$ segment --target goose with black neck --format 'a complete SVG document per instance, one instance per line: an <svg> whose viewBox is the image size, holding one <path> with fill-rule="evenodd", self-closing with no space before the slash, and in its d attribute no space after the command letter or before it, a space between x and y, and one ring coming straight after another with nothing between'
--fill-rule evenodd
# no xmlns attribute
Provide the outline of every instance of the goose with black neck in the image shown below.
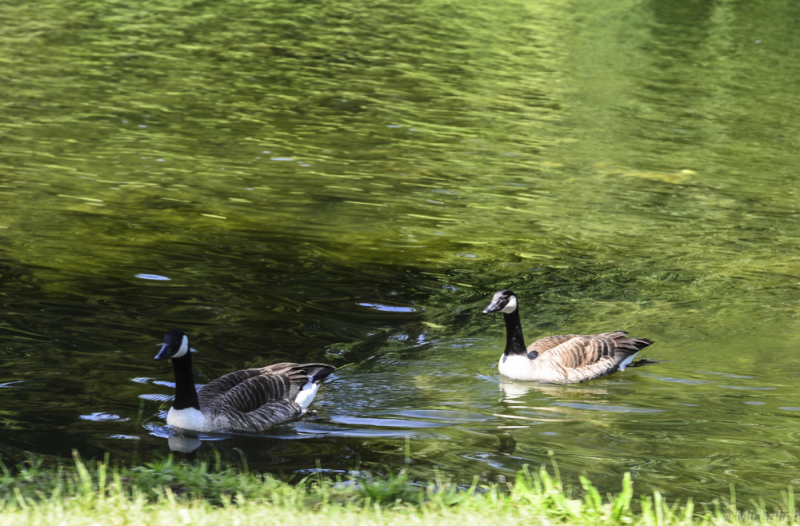
<svg viewBox="0 0 800 526"><path fill-rule="evenodd" d="M546 337L533 342L529 347L525 345L519 313L517 295L510 290L504 289L495 293L490 304L482 313L503 312L506 329L506 347L498 363L499 373L516 380L567 383L576 383L623 371L630 365L638 352L652 344L651 340L640 338L629 338L626 331L619 331L590 335L559 335Z"/></svg>
<svg viewBox="0 0 800 526"><path fill-rule="evenodd" d="M322 383L335 370L334 366L321 363L280 363L264 367L236 371L225 375L196 390L192 370L192 352L187 335L177 329L166 333L162 347L155 360L171 359L176 383L175 398L167 416L167 425L193 431L206 432L221 430L257 432L304 415Z"/></svg>

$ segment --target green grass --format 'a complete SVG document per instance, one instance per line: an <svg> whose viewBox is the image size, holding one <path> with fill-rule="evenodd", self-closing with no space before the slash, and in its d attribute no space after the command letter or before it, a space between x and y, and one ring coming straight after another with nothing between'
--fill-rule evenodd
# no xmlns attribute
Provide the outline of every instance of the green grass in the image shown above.
<svg viewBox="0 0 800 526"><path fill-rule="evenodd" d="M222 464L218 457L212 468L208 462L182 463L169 459L135 468L110 468L108 462L84 462L76 456L72 464L46 468L35 458L11 470L3 465L0 480L0 525L55 525L236 524L241 526L284 523L325 525L429 524L461 526L496 524L552 525L556 524L672 526L694 524L782 524L797 523L791 491L782 497L785 505L771 513L763 509L738 510L735 501L697 510L691 502L670 505L657 493L635 499L631 479L626 474L620 494L603 496L583 477L580 498L571 498L557 477L550 476L544 468L532 473L526 469L518 474L513 485L461 488L444 484L412 485L404 474L367 481L351 479L336 481L314 475L293 483Z"/></svg>

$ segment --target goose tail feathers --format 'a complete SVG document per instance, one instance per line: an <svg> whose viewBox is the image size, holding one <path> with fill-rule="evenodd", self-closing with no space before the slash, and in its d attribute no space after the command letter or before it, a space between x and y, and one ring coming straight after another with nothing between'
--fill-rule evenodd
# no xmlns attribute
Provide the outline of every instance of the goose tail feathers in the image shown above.
<svg viewBox="0 0 800 526"><path fill-rule="evenodd" d="M314 399L322 381L335 371L335 367L325 364L304 364L303 367L307 372L307 382L302 387L295 398L295 402L302 408L302 412L305 413L308 407Z"/></svg>
<svg viewBox="0 0 800 526"><path fill-rule="evenodd" d="M265 367L263 371L270 374L285 374L293 378L300 376L304 378L311 376L314 382L318 383L322 381L335 371L336 367L328 364L320 363L311 363L301 364L284 362Z"/></svg>
<svg viewBox="0 0 800 526"><path fill-rule="evenodd" d="M309 366L308 373L310 379L313 383L318 384L325 380L326 378L334 372L336 368L333 366L325 364L307 364L308 368Z"/></svg>
<svg viewBox="0 0 800 526"><path fill-rule="evenodd" d="M630 337L629 337L627 331L614 331L612 332L603 334L600 336L606 336L611 338L624 347L634 346L635 350L634 352L638 352L654 343L651 339Z"/></svg>

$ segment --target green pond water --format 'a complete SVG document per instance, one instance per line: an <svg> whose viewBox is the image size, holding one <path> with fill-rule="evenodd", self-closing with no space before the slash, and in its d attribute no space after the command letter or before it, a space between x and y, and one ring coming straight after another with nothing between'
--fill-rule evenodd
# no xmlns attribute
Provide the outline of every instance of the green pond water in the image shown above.
<svg viewBox="0 0 800 526"><path fill-rule="evenodd" d="M169 453L171 446L246 460L251 468L285 473L371 471L380 473L402 469L408 440L414 477L502 482L526 464L536 467L555 458L567 483L586 473L603 491L617 491L624 471L632 472L636 489L707 502L736 490L739 499L778 501L788 485L800 485L800 176L800 4L792 1L740 2L729 0L414 1L232 0L222 1L6 1L0 7L0 461L16 463L29 451L54 459L80 454L133 463ZM163 421L173 390L172 368L153 359L165 331L179 327L191 335L199 384L235 369L281 361L325 361L341 367L313 403L318 415L252 435L174 436ZM499 376L496 365L505 341L502 318L480 314L499 287L518 293L526 338L624 329L657 342L640 355L656 363L578 385L521 384Z"/></svg>

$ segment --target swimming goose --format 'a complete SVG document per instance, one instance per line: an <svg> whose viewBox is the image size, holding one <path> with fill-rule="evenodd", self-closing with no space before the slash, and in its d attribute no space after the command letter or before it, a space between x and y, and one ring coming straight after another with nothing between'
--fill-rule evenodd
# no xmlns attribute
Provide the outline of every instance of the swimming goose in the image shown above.
<svg viewBox="0 0 800 526"><path fill-rule="evenodd" d="M626 332L620 331L591 335L559 335L546 337L536 341L526 348L523 337L516 296L512 291L506 289L495 292L490 304L482 313L503 312L506 326L507 338L505 350L499 361L499 373L516 380L573 383L589 380L624 370L633 360L637 353L654 342L646 339L628 338Z"/></svg>
<svg viewBox="0 0 800 526"><path fill-rule="evenodd" d="M193 379L189 341L187 336L179 330L173 330L166 333L162 350L155 356L156 360L172 359L176 383L176 394L166 420L168 425L190 430L204 432L223 430L258 432L277 424L301 416L313 400L322 381L335 370L335 366L319 363L300 364L290 363L281 363L265 367L242 370L230 373L210 382L197 391Z"/></svg>

